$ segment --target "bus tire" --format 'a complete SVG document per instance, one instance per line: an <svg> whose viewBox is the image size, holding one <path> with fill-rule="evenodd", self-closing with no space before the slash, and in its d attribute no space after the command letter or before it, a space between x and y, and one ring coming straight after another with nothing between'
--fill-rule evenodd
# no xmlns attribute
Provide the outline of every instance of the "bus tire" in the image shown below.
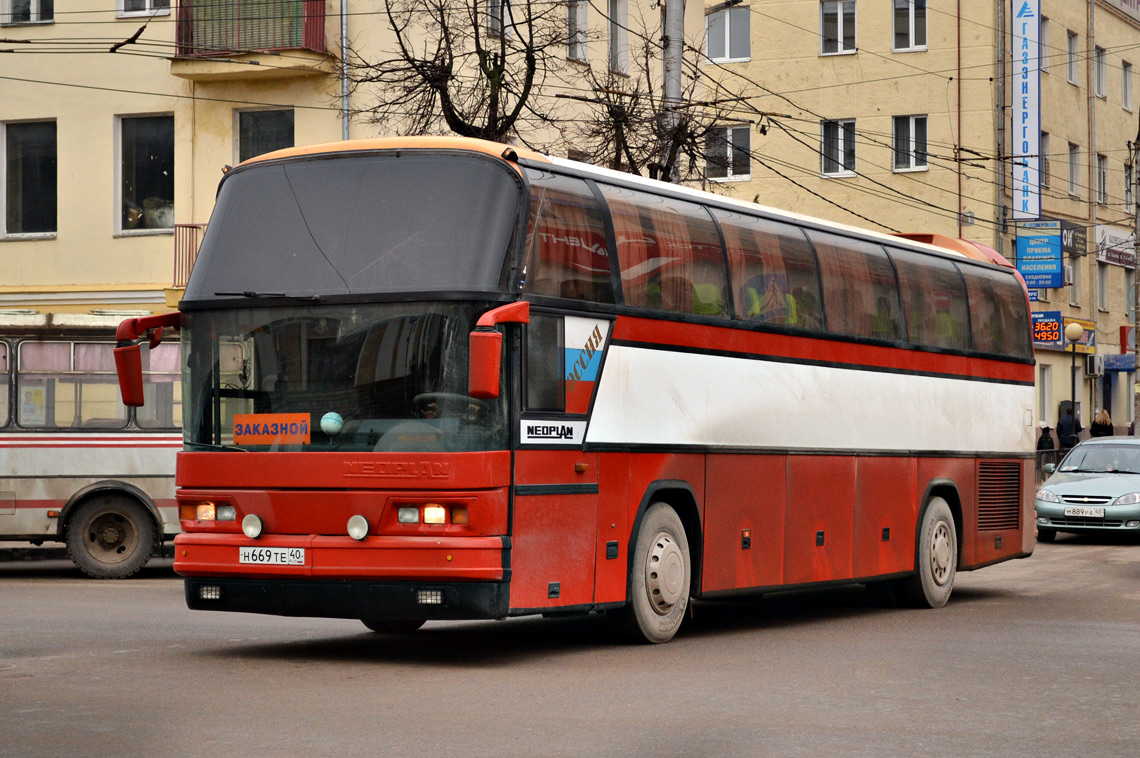
<svg viewBox="0 0 1140 758"><path fill-rule="evenodd" d="M367 628L373 632L381 634L409 634L416 631L425 624L425 620L383 620L368 618L362 618L361 621Z"/></svg>
<svg viewBox="0 0 1140 758"><path fill-rule="evenodd" d="M82 572L94 578L107 579L122 579L137 573L149 560L155 549L157 532L155 523L148 511L134 499L114 494L99 494L80 504L69 518L65 536L68 556Z"/></svg>
<svg viewBox="0 0 1140 758"><path fill-rule="evenodd" d="M676 512L668 504L659 502L649 506L638 529L629 581L629 605L623 609L621 624L626 635L636 642L663 643L672 639L680 627L689 604L691 565L689 546L684 527Z"/></svg>
<svg viewBox="0 0 1140 758"><path fill-rule="evenodd" d="M956 573L958 551L957 536L953 515L946 501L940 497L935 497L930 500L924 513L917 546L917 570L915 574L899 581L896 586L901 604L912 607L940 608L946 604L951 594Z"/></svg>

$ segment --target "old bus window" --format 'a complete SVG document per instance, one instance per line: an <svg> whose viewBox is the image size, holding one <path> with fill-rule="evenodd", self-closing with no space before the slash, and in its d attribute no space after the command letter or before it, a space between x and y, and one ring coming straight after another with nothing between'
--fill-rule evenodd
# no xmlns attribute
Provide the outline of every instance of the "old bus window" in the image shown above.
<svg viewBox="0 0 1140 758"><path fill-rule="evenodd" d="M1015 278L1005 273L978 266L959 266L965 279L969 302L974 350L1027 359L1032 357L1029 319L1024 292Z"/></svg>
<svg viewBox="0 0 1140 758"><path fill-rule="evenodd" d="M869 242L845 238L837 235L810 230L808 234L814 245L819 260L828 330L835 333L894 340L902 338L898 291L893 267L881 246Z"/></svg>
<svg viewBox="0 0 1140 758"><path fill-rule="evenodd" d="M625 304L684 313L728 317L724 265L719 236L707 210L696 204L606 185L600 185L608 203L613 221Z"/></svg>
<svg viewBox="0 0 1140 758"><path fill-rule="evenodd" d="M913 252L891 248L889 252L898 272L906 328L909 341L927 346L966 350L970 345L969 323L965 289L961 275L952 263L942 259Z"/></svg>
<svg viewBox="0 0 1140 758"><path fill-rule="evenodd" d="M565 356L562 317L545 314L532 313L530 322L526 327L526 395L524 407L529 411L563 412L565 408L564 379L564 364Z"/></svg>
<svg viewBox="0 0 1140 758"><path fill-rule="evenodd" d="M10 415L9 412L9 370L8 347L6 343L0 341L0 428L8 424Z"/></svg>
<svg viewBox="0 0 1140 758"><path fill-rule="evenodd" d="M526 268L524 291L528 293L605 303L614 303L613 287L602 212L593 194L584 181L529 169L531 200L526 243Z"/></svg>
<svg viewBox="0 0 1140 758"><path fill-rule="evenodd" d="M758 322L816 329L823 327L815 256L804 234L798 229L790 225L729 211L714 210L725 236L738 317Z"/></svg>
<svg viewBox="0 0 1140 758"><path fill-rule="evenodd" d="M163 342L153 349L142 349L144 393L145 405L136 409L136 423L142 428L177 428L182 426L181 381L181 350L178 342Z"/></svg>
<svg viewBox="0 0 1140 758"><path fill-rule="evenodd" d="M113 357L113 343L54 342L24 341L19 346L19 355L17 387L17 421L21 426L33 428L123 428L127 422L127 410L120 399Z"/></svg>

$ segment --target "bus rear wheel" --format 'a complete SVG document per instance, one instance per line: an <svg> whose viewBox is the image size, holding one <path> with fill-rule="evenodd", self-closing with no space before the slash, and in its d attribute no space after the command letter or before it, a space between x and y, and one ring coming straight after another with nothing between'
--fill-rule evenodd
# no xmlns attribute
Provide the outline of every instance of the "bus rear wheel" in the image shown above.
<svg viewBox="0 0 1140 758"><path fill-rule="evenodd" d="M930 501L924 513L917 546L917 572L912 576L901 580L895 585L899 599L902 604L913 607L939 608L946 604L951 594L956 573L958 551L957 536L953 515L947 502L942 497L934 497Z"/></svg>
<svg viewBox="0 0 1140 758"><path fill-rule="evenodd" d="M376 633L385 634L409 634L419 629L425 624L425 620L383 620L368 618L362 618L361 621L368 629Z"/></svg>
<svg viewBox="0 0 1140 758"><path fill-rule="evenodd" d="M154 551L156 543L156 525L147 510L135 500L110 494L96 496L78 506L69 519L65 537L68 556L80 570L91 577L103 579L122 579L137 573L149 560Z"/></svg>
<svg viewBox="0 0 1140 758"><path fill-rule="evenodd" d="M646 512L638 531L629 583L630 604L623 611L622 625L626 634L636 642L663 643L672 639L680 627L689 603L691 568L689 545L684 527L676 512L667 503L654 503Z"/></svg>

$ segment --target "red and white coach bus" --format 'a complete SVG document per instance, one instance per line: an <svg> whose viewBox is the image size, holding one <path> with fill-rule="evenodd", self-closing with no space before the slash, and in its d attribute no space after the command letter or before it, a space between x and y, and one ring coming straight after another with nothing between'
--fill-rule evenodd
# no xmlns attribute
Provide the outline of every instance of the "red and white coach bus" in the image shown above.
<svg viewBox="0 0 1140 758"><path fill-rule="evenodd" d="M149 354L141 375L147 406L129 410L120 400L115 373L113 334L122 316L8 311L0 313L0 541L63 542L72 561L86 574L100 578L124 578L144 567L161 542L172 538L179 528L174 482L175 454L181 447L180 368L178 343L162 344Z"/></svg>
<svg viewBox="0 0 1140 758"><path fill-rule="evenodd" d="M613 612L635 636L661 643L675 635L690 600L783 588L866 582L899 600L937 608L948 600L956 573L1032 553L1033 366L1026 292L1013 270L928 244L859 230L495 144L454 138L393 138L297 148L262 156L227 172L179 313L123 322L116 354L125 401L140 403L140 342L158 343L158 326L181 329L185 446L176 466L181 525L174 556L190 608L362 620L373 631L409 631L432 619L494 619L534 613Z"/></svg>

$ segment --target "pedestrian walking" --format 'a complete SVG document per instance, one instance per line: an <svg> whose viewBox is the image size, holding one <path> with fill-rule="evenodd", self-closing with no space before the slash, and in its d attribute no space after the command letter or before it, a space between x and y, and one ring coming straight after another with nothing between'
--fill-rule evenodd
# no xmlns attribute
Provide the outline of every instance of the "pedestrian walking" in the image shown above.
<svg viewBox="0 0 1140 758"><path fill-rule="evenodd" d="M1114 428L1110 417L1106 409L1102 408L1095 417L1090 427L1090 435L1093 437L1112 436L1114 433Z"/></svg>

